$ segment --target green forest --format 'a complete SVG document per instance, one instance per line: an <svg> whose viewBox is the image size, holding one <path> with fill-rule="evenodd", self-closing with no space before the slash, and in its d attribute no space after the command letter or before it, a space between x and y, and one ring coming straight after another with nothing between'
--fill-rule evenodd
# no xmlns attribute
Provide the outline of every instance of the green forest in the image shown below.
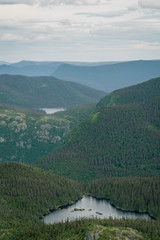
<svg viewBox="0 0 160 240"><path fill-rule="evenodd" d="M160 219L160 177L159 177L145 178L130 177L128 178L106 178L91 182L87 183L85 191L89 194L97 198L102 198L109 199L112 204L118 208L128 210L142 212L148 212L152 217Z"/></svg>
<svg viewBox="0 0 160 240"><path fill-rule="evenodd" d="M38 108L56 108L61 107L66 108L73 107L78 105L96 102L106 95L106 93L77 83L69 82L60 80L53 77L47 77L43 76L37 77L31 77L16 75L0 75L0 87L1 91L0 96L0 104L8 104L14 106L19 106L31 109Z"/></svg>
<svg viewBox="0 0 160 240"><path fill-rule="evenodd" d="M1 188L0 197L0 214L1 226L9 227L13 225L20 224L24 221L36 221L45 214L49 213L49 210L55 209L59 206L67 205L78 199L82 196L82 189L80 184L71 180L62 177L56 176L48 172L19 163L11 163L8 162L4 163L0 163L0 184Z"/></svg>
<svg viewBox="0 0 160 240"><path fill-rule="evenodd" d="M83 105L50 115L48 115L41 111L26 110L15 107L0 106L0 146L1 150L0 161L0 239L5 240L85 240L91 239L108 240L160 240L160 234L160 120L160 83L159 78L138 85L113 92L97 103ZM147 213L151 216L153 220L127 219L83 219L72 222L65 222L47 225L43 221L43 216L58 208L75 202L84 196L91 196L101 199L108 199L113 206L123 210Z"/></svg>
<svg viewBox="0 0 160 240"><path fill-rule="evenodd" d="M76 180L84 181L88 181L99 178L104 177L141 176L139 177L159 175L160 167L160 120L160 96L144 103L116 106L105 106L98 108L86 119L72 130L68 136L63 147L47 156L39 160L36 164L38 166L51 171L57 174L69 177Z"/></svg>
<svg viewBox="0 0 160 240"><path fill-rule="evenodd" d="M81 184L73 181L36 168L19 163L5 163L0 163L0 183L1 187L0 198L0 239L9 240L15 240L62 239L84 239L87 234L94 232L100 232L100 239L123 239L124 235L132 237L131 239L158 240L160 236L160 211L160 178L120 178L105 179L99 180L85 184ZM134 220L124 219L118 220L110 218L106 220L83 219L78 221L72 222L59 223L52 225L44 224L41 218L51 210L72 203L83 196L88 194L100 198L109 198L112 204L116 206L128 210L147 211L158 220Z"/></svg>
<svg viewBox="0 0 160 240"><path fill-rule="evenodd" d="M138 103L160 96L160 78L156 78L130 87L128 87L114 91L103 98L98 102L97 107L103 106L106 105L120 105L134 103Z"/></svg>

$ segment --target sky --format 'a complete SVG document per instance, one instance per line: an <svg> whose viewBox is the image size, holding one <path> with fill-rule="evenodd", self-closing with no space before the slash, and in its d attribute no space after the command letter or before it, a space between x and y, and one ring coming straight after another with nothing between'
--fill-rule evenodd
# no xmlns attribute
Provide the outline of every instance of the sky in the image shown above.
<svg viewBox="0 0 160 240"><path fill-rule="evenodd" d="M122 61L142 59L160 59L160 0L0 0L0 61L17 62L23 60L48 61L84 61L89 62L112 61Z"/></svg>

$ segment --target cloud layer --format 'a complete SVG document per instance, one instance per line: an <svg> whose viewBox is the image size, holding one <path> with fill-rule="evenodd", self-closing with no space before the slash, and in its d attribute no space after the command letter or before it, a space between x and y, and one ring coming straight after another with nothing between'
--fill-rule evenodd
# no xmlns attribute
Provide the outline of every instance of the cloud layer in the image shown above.
<svg viewBox="0 0 160 240"><path fill-rule="evenodd" d="M140 7L147 9L158 9L156 8L160 9L160 1L156 0L139 0L138 3Z"/></svg>
<svg viewBox="0 0 160 240"><path fill-rule="evenodd" d="M99 0L75 0L77 1L73 0L0 0L0 5L9 5L18 4L35 5L44 5L42 6L47 5L94 5L99 4L103 1Z"/></svg>
<svg viewBox="0 0 160 240"><path fill-rule="evenodd" d="M38 0L0 0L0 44L1 60L11 61L24 59L51 60L74 60L91 61L116 60L160 58L160 44L158 39L160 39L160 15L159 10L160 6L160 2L156 0L133 0L131 1L125 0Z"/></svg>

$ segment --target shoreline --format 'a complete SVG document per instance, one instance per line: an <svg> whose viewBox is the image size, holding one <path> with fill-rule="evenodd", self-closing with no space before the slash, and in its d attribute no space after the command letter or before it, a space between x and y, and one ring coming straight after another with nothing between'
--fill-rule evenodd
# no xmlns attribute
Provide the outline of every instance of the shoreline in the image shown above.
<svg viewBox="0 0 160 240"><path fill-rule="evenodd" d="M42 219L46 216L53 212L58 210L59 209L63 209L73 205L74 204L75 204L80 200L85 197L91 197L96 199L97 200L106 200L110 203L112 207L116 208L118 210L125 212L130 212L138 214L146 214L151 218L147 220L156 220L156 218L155 218L146 211L129 210L126 210L122 208L117 206L113 203L112 203L110 199L106 198L100 198L90 195L92 194L86 194L88 195L83 195L82 197L77 199L77 200L71 202L71 203L63 205L57 206L57 208L51 209L50 209L48 213L44 214L43 215L40 219Z"/></svg>
<svg viewBox="0 0 160 240"><path fill-rule="evenodd" d="M131 210L127 210L115 205L114 202L113 204L109 198L99 198L91 195L87 195L97 199L98 200L106 200L110 202L108 203L112 204L110 205L116 208L118 210L124 211L127 212L131 212L139 214L148 214L151 219L152 220L156 220L156 218L155 218L146 211Z"/></svg>

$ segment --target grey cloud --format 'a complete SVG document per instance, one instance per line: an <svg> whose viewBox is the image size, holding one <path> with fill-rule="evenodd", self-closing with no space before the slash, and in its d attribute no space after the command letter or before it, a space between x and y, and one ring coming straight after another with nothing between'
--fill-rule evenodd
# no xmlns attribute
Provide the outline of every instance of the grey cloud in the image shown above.
<svg viewBox="0 0 160 240"><path fill-rule="evenodd" d="M149 26L143 23L137 22L134 23L134 25L132 21L130 22L125 22L118 24L109 25L104 27L98 26L90 31L91 36L92 35L96 35L97 37L101 37L109 39L120 39L125 40L123 39L134 40L139 40L151 42L153 41L157 41L157 38L158 40L160 36L160 32L157 28L153 28L153 25Z"/></svg>
<svg viewBox="0 0 160 240"><path fill-rule="evenodd" d="M128 8L129 11L137 11L138 10L138 6L136 5L130 5Z"/></svg>
<svg viewBox="0 0 160 240"><path fill-rule="evenodd" d="M156 0L139 0L138 3L138 4L141 8L148 9L158 9L156 8L160 9L160 1Z"/></svg>
<svg viewBox="0 0 160 240"><path fill-rule="evenodd" d="M0 5L8 5L19 4L34 5L34 4L46 6L49 5L95 5L101 3L101 0L0 0Z"/></svg>
<svg viewBox="0 0 160 240"><path fill-rule="evenodd" d="M101 2L100 0L38 0L37 2L41 5L92 5L97 4Z"/></svg>
<svg viewBox="0 0 160 240"><path fill-rule="evenodd" d="M33 5L35 1L31 0L0 0L0 5L7 5L22 4Z"/></svg>
<svg viewBox="0 0 160 240"><path fill-rule="evenodd" d="M97 17L112 18L122 16L126 14L128 12L126 11L110 11L112 12L98 13L77 13L77 15L85 15L89 17Z"/></svg>

